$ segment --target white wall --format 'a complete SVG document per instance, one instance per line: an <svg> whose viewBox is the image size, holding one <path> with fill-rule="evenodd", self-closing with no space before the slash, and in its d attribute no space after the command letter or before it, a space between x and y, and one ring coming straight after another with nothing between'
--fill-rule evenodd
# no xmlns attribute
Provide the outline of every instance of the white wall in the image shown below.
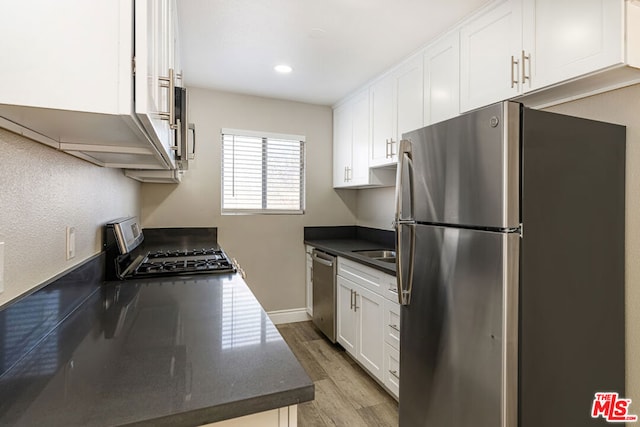
<svg viewBox="0 0 640 427"><path fill-rule="evenodd" d="M139 215L139 184L123 175L122 171L102 168L4 130L0 128L0 242L5 242L5 291L0 296L0 305L26 292L59 273L68 269L102 250L102 224L120 216ZM76 256L73 260L66 261L66 226L76 227Z"/></svg>
<svg viewBox="0 0 640 427"><path fill-rule="evenodd" d="M217 226L220 243L228 254L238 260L247 273L247 283L267 311L302 308L305 304L305 258L303 242L303 227L321 225L353 225L355 221L355 191L335 192L332 188L332 111L330 107L242 95L196 88L189 91L190 114L197 130L197 159L185 174L181 185L142 184L142 222L144 227L195 226ZM305 135L307 167L306 172L306 211L304 215L220 215L220 134L221 128L231 128Z"/></svg>
<svg viewBox="0 0 640 427"><path fill-rule="evenodd" d="M626 253L625 257L626 277L626 333L627 347L626 351L627 389L626 396L640 402L640 84L552 107L546 110L592 119L611 122L627 126L626 197ZM387 217L393 216L393 206L394 196L393 189L359 190L357 198L357 224L367 226L389 228Z"/></svg>
<svg viewBox="0 0 640 427"><path fill-rule="evenodd" d="M386 187L382 188L357 190L357 217L356 224L360 226L391 230L393 229L392 222L395 216L395 187Z"/></svg>

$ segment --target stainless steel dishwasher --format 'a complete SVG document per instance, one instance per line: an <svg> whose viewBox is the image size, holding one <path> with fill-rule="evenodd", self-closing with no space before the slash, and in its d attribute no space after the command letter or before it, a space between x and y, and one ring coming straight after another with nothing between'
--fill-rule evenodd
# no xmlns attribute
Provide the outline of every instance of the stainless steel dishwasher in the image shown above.
<svg viewBox="0 0 640 427"><path fill-rule="evenodd" d="M336 268L337 261L336 257L327 253L314 249L312 253L312 259L313 307L313 322L334 344L336 341Z"/></svg>

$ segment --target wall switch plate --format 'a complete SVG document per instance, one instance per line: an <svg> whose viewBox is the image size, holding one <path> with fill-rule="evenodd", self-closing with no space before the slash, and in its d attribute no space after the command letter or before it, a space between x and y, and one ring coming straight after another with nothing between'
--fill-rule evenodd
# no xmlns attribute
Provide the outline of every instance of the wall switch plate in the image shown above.
<svg viewBox="0 0 640 427"><path fill-rule="evenodd" d="M76 232L75 227L66 227L66 259L69 260L73 259L75 256L75 236Z"/></svg>
<svg viewBox="0 0 640 427"><path fill-rule="evenodd" d="M4 242L0 242L0 293L4 292L4 248L5 244Z"/></svg>

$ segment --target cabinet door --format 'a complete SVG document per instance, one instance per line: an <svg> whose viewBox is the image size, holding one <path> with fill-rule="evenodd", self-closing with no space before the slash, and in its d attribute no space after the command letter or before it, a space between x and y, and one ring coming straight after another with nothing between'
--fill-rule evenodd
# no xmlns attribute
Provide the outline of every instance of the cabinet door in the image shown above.
<svg viewBox="0 0 640 427"><path fill-rule="evenodd" d="M513 97L520 93L520 86L518 78L520 71L519 57L521 56L522 32L521 0L506 0L494 8L479 16L462 27L460 31L461 54L460 61L460 102L462 111L466 111Z"/></svg>
<svg viewBox="0 0 640 427"><path fill-rule="evenodd" d="M460 55L459 32L455 31L428 48L424 55L424 124L428 125L457 116L459 112L459 89L460 85L459 72Z"/></svg>
<svg viewBox="0 0 640 427"><path fill-rule="evenodd" d="M352 141L351 164L351 169L349 173L349 185L353 185L368 184L369 176L369 157L370 135L370 123L369 92L365 90L352 101Z"/></svg>
<svg viewBox="0 0 640 427"><path fill-rule="evenodd" d="M397 400L399 396L400 369L399 356L399 350L386 343L384 350L383 383Z"/></svg>
<svg viewBox="0 0 640 427"><path fill-rule="evenodd" d="M398 350L400 346L400 304L386 300L384 302L384 315L385 337L385 342Z"/></svg>
<svg viewBox="0 0 640 427"><path fill-rule="evenodd" d="M174 136L171 128L169 114L174 107L170 102L173 98L170 94L174 83L170 79L170 69L173 73L173 33L170 29L173 22L172 2L168 0L143 0L135 2L135 49L136 53L135 74L135 110L138 117L152 141L170 164L175 167L174 155L172 149Z"/></svg>
<svg viewBox="0 0 640 427"><path fill-rule="evenodd" d="M354 284L340 276L337 276L337 294L336 298L337 310L337 342L343 346L345 350L357 358L357 351L356 347L357 343L357 313L353 308L356 298L354 288Z"/></svg>
<svg viewBox="0 0 640 427"><path fill-rule="evenodd" d="M118 102L121 96L127 102L125 112L130 113L131 92L130 67L121 57L130 58L132 54L130 27L124 26L121 21L131 20L131 6L127 9L123 2L102 1L80 2L35 0L30 2L12 1L2 3L0 49L4 63L0 73L0 104L6 104L53 109L105 113L120 113ZM27 122L28 127L39 132L46 130L32 124ZM125 73L125 82L118 79ZM123 26L125 35L117 30Z"/></svg>
<svg viewBox="0 0 640 427"><path fill-rule="evenodd" d="M313 274L313 263L311 253L314 248L309 246L306 246L306 284L306 311L309 316L313 317L313 284L312 280Z"/></svg>
<svg viewBox="0 0 640 427"><path fill-rule="evenodd" d="M390 75L375 83L370 89L371 113L371 166L377 166L394 162L390 155L390 147L389 142L396 134L394 115L396 110L394 106L395 102L394 92L395 76Z"/></svg>
<svg viewBox="0 0 640 427"><path fill-rule="evenodd" d="M397 118L396 133L391 148L391 152L393 161L397 161L397 157L398 141L400 141L404 133L423 127L424 123L424 91L423 84L424 76L422 55L418 55L402 67L398 72L396 76L396 92Z"/></svg>
<svg viewBox="0 0 640 427"><path fill-rule="evenodd" d="M371 374L383 382L383 362L384 340L384 299L383 297L355 284L354 288L357 294L355 310L358 324L357 359Z"/></svg>
<svg viewBox="0 0 640 427"><path fill-rule="evenodd" d="M333 114L333 182L334 187L339 187L347 185L347 169L351 164L352 128L352 112L350 104L344 104L334 109Z"/></svg>
<svg viewBox="0 0 640 427"><path fill-rule="evenodd" d="M624 37L624 0L581 0L578 5L574 0L525 0L523 12L523 29L524 33L523 48L524 73L521 77L526 77L524 91L532 90L624 62L623 49Z"/></svg>

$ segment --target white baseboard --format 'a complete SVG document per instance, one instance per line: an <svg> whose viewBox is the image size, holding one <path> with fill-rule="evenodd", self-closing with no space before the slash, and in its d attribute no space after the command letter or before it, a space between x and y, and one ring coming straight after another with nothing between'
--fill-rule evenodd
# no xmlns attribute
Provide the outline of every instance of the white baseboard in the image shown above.
<svg viewBox="0 0 640 427"><path fill-rule="evenodd" d="M311 317L307 313L305 308L299 308L297 309L279 310L268 312L267 313L273 323L277 325L278 324L299 322L304 321L311 320Z"/></svg>

